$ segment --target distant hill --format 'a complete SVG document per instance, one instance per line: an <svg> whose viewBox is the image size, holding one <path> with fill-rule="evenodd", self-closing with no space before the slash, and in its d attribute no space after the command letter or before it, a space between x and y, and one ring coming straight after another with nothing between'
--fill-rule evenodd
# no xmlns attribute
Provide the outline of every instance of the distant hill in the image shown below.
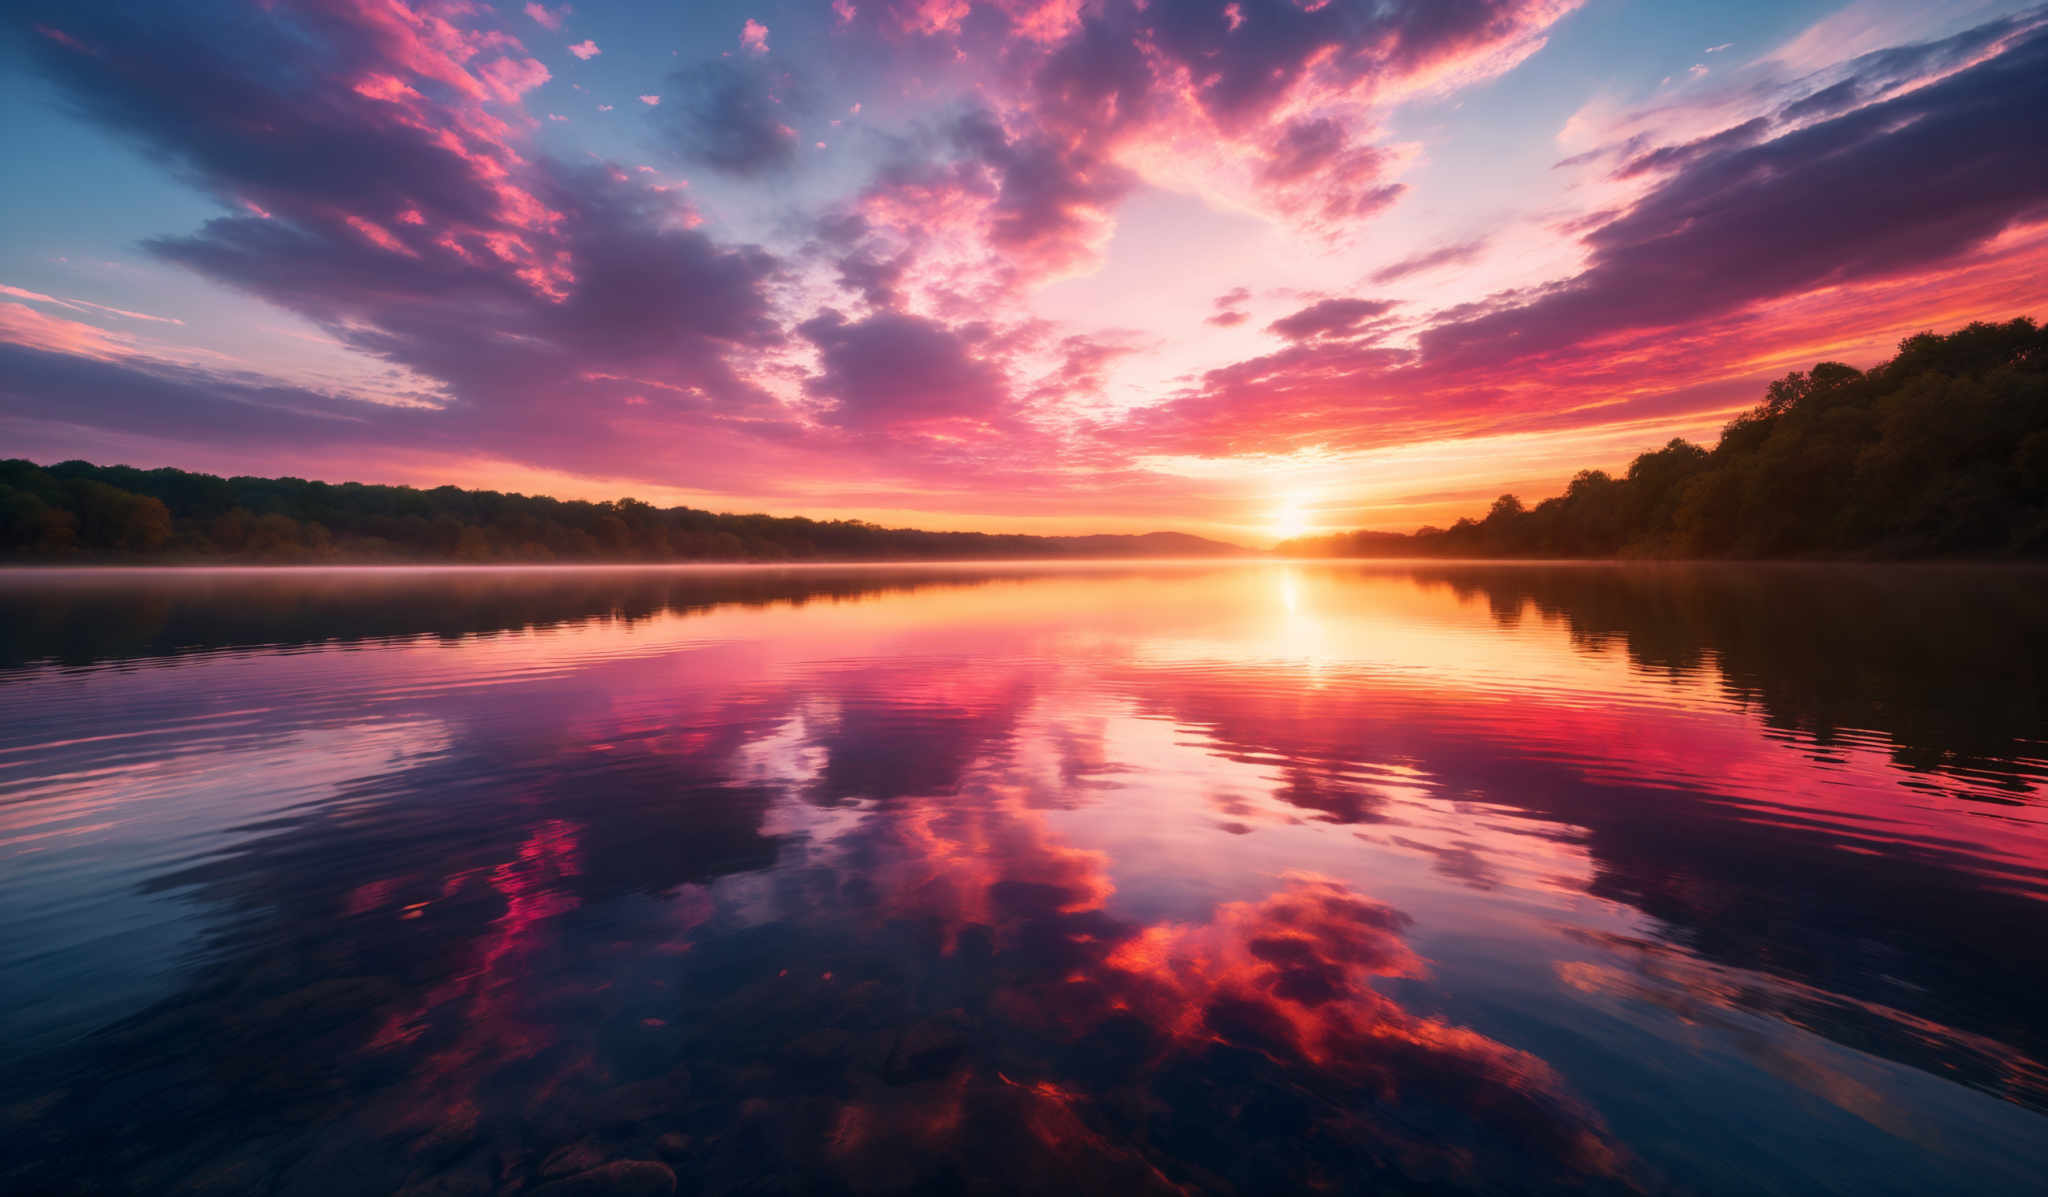
<svg viewBox="0 0 2048 1197"><path fill-rule="evenodd" d="M443 487L430 489L257 477L221 477L172 469L145 470L72 461L46 466L20 459L0 461L0 560L19 562L463 562L855 561L1247 555L1242 547L1183 533L1052 537L886 528L864 522L714 513L685 507L660 508L632 499L592 502Z"/></svg>
<svg viewBox="0 0 2048 1197"><path fill-rule="evenodd" d="M1763 401L1728 424L1712 450L1677 439L1637 457L1620 478L1595 469L1579 472L1564 493L1528 507L1512 493L1499 496L1485 515L1411 533L1357 532L1286 542L1275 551L1290 555L1541 558L1609 557L1712 558L2048 558L2048 332L2025 317L2001 324L1975 323L1949 334L1923 333L1903 340L1896 357L1867 371L1829 361L1769 383Z"/></svg>
<svg viewBox="0 0 2048 1197"><path fill-rule="evenodd" d="M1043 538L1073 555L1088 557L1188 557L1253 555L1255 551L1238 545L1185 533L1159 531L1132 535L1102 534L1072 537Z"/></svg>

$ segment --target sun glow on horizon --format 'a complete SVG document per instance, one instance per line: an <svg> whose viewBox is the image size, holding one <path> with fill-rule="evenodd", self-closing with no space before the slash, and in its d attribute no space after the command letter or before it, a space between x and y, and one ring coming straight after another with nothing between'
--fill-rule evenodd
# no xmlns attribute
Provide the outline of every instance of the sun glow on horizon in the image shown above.
<svg viewBox="0 0 2048 1197"><path fill-rule="evenodd" d="M2048 183L2028 172L2048 51L2043 0L1836 0L1792 6L1691 4L1685 17L1617 20L1575 0L1489 0L1486 21L1420 19L1430 0L1317 0L1244 14L1233 0L1111 6L998 0L793 6L674 24L671 3L427 4L436 17L391 22L387 5L339 5L319 19L256 0L138 5L21 0L19 154L37 168L1 238L0 351L37 364L0 395L8 458L514 493L954 532L1064 536L1182 533L1242 544L1454 525L1508 491L1538 503L1590 468L1614 474L1675 436L1707 446L1778 377L1829 359L1868 369L1915 333L2041 316ZM763 116L783 79L806 79L804 101ZM158 11L190 13L175 47L154 36ZM1729 154L1769 166L1728 192ZM1842 179L1856 179L1858 220L1841 220ZM1079 96L1143 97L1105 114ZM674 79L725 80L686 96Z"/></svg>
<svg viewBox="0 0 2048 1197"><path fill-rule="evenodd" d="M1309 509L1310 505L1306 496L1299 492L1291 492L1284 495L1269 524L1267 531L1277 541L1291 540L1310 534L1314 529Z"/></svg>

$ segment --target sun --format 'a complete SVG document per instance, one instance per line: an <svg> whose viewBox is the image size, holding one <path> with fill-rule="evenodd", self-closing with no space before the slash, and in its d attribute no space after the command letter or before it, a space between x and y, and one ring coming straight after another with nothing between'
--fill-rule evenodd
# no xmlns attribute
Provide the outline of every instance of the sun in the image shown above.
<svg viewBox="0 0 2048 1197"><path fill-rule="evenodd" d="M1299 494L1289 494L1283 498L1268 527L1269 533L1277 540L1291 540L1305 535L1313 530L1310 520L1306 498Z"/></svg>

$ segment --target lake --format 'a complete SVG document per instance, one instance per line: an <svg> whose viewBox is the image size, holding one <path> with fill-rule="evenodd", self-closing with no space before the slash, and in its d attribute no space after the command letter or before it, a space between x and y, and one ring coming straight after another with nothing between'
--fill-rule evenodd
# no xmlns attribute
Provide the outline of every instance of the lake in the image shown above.
<svg viewBox="0 0 2048 1197"><path fill-rule="evenodd" d="M1354 1192L2039 1193L2048 1143L2048 573L1993 569L1256 562L806 568L21 571L0 576L0 1189L20 1193Z"/></svg>

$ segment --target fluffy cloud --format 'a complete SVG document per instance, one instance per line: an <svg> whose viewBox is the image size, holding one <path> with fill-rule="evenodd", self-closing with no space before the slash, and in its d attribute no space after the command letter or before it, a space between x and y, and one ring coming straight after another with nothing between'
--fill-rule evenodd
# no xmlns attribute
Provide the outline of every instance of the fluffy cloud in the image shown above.
<svg viewBox="0 0 2048 1197"><path fill-rule="evenodd" d="M263 214L219 217L194 232L152 239L152 253L314 319L347 345L444 383L449 400L440 412L399 415L367 405L316 403L259 386L228 387L211 403L162 404L195 420L179 439L208 436L203 412L234 410L247 436L268 428L282 441L298 434L308 411L358 422L359 437L419 445L421 439L561 467L591 469L630 439L613 406L629 391L711 423L756 419L773 404L733 367L733 355L771 350L782 342L766 289L778 263L762 250L719 245L700 232L680 201L601 166L573 167L527 157L510 109L532 72L518 43L500 31L466 28L447 15L392 20L390 6L338 3L289 15L249 13L232 27L200 31L153 9L65 4L46 15L91 52L47 41L44 62L99 119L142 140L211 192ZM155 372L131 397L204 382ZM308 76L307 44L317 44L324 74Z"/></svg>
<svg viewBox="0 0 2048 1197"><path fill-rule="evenodd" d="M1457 5L1270 2L1082 5L1054 0L972 5L963 0L892 0L848 10L850 22L938 71L947 54L989 64L976 86L985 103L951 123L918 159L885 167L860 206L871 223L914 231L892 247L900 252L946 229L956 244L931 255L951 295L996 296L1085 271L1098 263L1114 229L1116 209L1141 181L1196 193L1224 206L1254 210L1330 236L1346 236L1401 197L1398 153L1372 143L1378 104L1409 92L1498 73L1540 45L1542 31L1575 5L1567 0L1497 0ZM980 257L956 246L969 238L987 252Z"/></svg>
<svg viewBox="0 0 2048 1197"><path fill-rule="evenodd" d="M1818 119L1838 101L1807 108L1803 120L1749 116L1703 136L1663 146L1629 142L1618 173L1653 182L1622 210L1598 214L1583 228L1584 268L1555 284L1437 313L1418 326L1412 344L1383 341L1377 329L1346 337L1337 303L1367 305L1365 300L1325 301L1274 323L1272 330L1298 343L1275 353L1214 369L1174 401L1133 415L1129 432L1176 451L1220 453L1313 446L1363 448L1417 438L1556 427L1728 406L1730 390L1696 385L1715 378L1709 344L1734 355L1791 335L1822 336L1820 308L1759 325L1742 317L1746 311L1818 293L1840 313L1857 310L1853 285L1953 269L2007 231L2048 219L2048 161L2034 149L2048 140L2048 29L2003 22L1940 43L1864 56L1842 92L1889 97ZM1374 276L1375 285L1480 252L1456 244L1388 267ZM2008 280L2028 267L2012 261L1997 269Z"/></svg>
<svg viewBox="0 0 2048 1197"><path fill-rule="evenodd" d="M351 402L328 390L148 355L80 320L0 324L51 396L135 372L134 393L223 412L221 438L299 437L303 419L348 425L329 445L427 447L541 468L660 480L747 477L746 461L775 453L791 495L996 494L981 477L1002 470L1005 505L1053 503L1077 484L1177 511L1190 483L1131 463L1154 459L1362 452L1400 442L1663 421L1709 426L1781 352L1823 343L1840 356L1845 328L1896 338L1911 308L2008 316L2038 298L2048 44L2038 12L1817 67L1716 57L1711 80L1676 83L1639 111L1589 105L1569 128L1561 207L1367 256L1356 233L1411 218L1409 162L1436 149L1398 143L1385 130L1394 105L1500 75L1538 48L1569 0L1338 1L1312 6L1285 0L883 0L841 4L804 25L711 30L702 61L660 82L585 38L568 48L640 101L692 183L552 151L599 122L558 123L568 89L499 20L559 32L568 8L528 4L523 17L451 0L311 0L286 7L223 0L197 19L170 6L28 0L10 13L24 47L84 117L136 144L222 205L219 218L149 239L146 252L311 319L342 345L423 383L418 410ZM1186 264L1159 248L1190 210L1246 239L1186 246ZM72 427L158 428L112 400L74 403ZM1302 262L1224 261L1261 236L1303 246ZM15 382L10 407L45 422L62 413ZM1286 342L1244 361L1222 357L1264 328ZM1072 281L1106 266L1103 304L1093 312ZM1542 260L1505 284L1475 281L1524 256ZM798 155L799 144L830 138L832 155Z"/></svg>
<svg viewBox="0 0 2048 1197"><path fill-rule="evenodd" d="M1648 160L1674 172L1626 213L1588 233L1589 265L1577 278L1525 304L1431 329L1421 342L1435 361L1503 361L1614 331L1679 325L1762 299L1929 267L1981 244L2014 224L2048 216L2048 157L2036 152L2048 139L2048 29L2041 29L1987 61L1885 100L1763 140L1755 119L1689 145L1652 149L1624 170Z"/></svg>
<svg viewBox="0 0 2048 1197"><path fill-rule="evenodd" d="M824 369L806 385L813 393L833 402L828 420L845 428L872 430L949 424L983 425L1002 421L1008 394L1006 381L996 368L972 355L972 336L922 318L887 311L855 322L829 310L799 326L799 332L816 346Z"/></svg>

